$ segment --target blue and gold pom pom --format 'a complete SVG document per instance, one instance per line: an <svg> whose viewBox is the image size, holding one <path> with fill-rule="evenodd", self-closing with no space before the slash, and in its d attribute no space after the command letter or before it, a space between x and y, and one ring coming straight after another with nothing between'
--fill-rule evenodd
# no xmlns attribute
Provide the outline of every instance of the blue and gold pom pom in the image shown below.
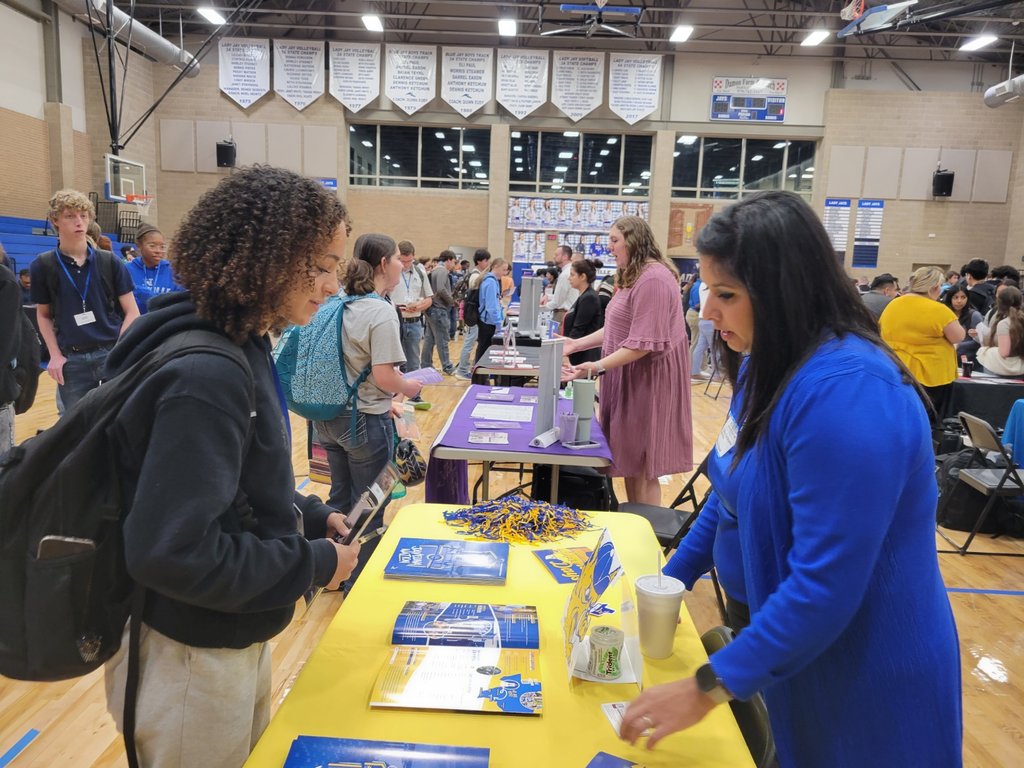
<svg viewBox="0 0 1024 768"><path fill-rule="evenodd" d="M444 512L445 521L451 526L462 529L464 535L495 541L532 544L550 542L567 537L571 538L582 532L592 528L586 514L566 506L531 500L520 496L514 496L479 503L475 506Z"/></svg>

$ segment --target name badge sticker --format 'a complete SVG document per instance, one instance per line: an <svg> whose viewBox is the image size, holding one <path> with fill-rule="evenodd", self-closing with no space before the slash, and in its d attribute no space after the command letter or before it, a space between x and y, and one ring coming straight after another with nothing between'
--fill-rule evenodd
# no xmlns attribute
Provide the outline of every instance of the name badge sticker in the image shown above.
<svg viewBox="0 0 1024 768"><path fill-rule="evenodd" d="M726 423L723 427L716 442L715 449L718 456L721 457L727 453L735 446L738 436L738 427L731 413Z"/></svg>
<svg viewBox="0 0 1024 768"><path fill-rule="evenodd" d="M73 316L78 326L85 326L97 322L93 311L86 311Z"/></svg>

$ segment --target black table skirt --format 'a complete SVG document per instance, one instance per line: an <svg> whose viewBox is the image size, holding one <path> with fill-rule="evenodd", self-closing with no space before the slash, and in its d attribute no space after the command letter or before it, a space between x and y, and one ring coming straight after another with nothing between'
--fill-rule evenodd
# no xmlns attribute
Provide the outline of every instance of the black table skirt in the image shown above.
<svg viewBox="0 0 1024 768"><path fill-rule="evenodd" d="M989 422L996 430L1004 427L1014 403L1020 399L1024 399L1024 384L1004 382L986 383L980 380L957 379L953 382L952 389L942 414L943 418L956 417L961 411Z"/></svg>

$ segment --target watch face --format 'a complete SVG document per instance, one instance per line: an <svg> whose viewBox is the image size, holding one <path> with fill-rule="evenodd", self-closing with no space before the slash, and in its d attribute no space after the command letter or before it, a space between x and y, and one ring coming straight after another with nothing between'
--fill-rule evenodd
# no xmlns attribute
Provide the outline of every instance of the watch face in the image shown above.
<svg viewBox="0 0 1024 768"><path fill-rule="evenodd" d="M718 678L709 664L705 664L698 668L695 676L698 686L703 693L708 693L718 686Z"/></svg>

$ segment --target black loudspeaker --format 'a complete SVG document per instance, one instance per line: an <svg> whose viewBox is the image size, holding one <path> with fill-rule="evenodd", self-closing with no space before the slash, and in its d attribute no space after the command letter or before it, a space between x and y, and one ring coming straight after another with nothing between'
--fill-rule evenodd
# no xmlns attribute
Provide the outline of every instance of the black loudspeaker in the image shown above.
<svg viewBox="0 0 1024 768"><path fill-rule="evenodd" d="M938 170L933 174L932 193L934 197L947 197L951 196L954 182L954 172Z"/></svg>
<svg viewBox="0 0 1024 768"><path fill-rule="evenodd" d="M225 141L223 142L218 142L216 146L217 164L218 167L235 167L236 159L236 144L231 141Z"/></svg>

